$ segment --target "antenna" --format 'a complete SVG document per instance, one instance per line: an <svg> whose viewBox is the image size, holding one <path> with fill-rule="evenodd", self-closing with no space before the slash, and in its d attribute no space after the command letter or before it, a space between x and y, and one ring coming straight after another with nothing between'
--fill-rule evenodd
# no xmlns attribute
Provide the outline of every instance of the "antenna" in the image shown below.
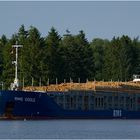
<svg viewBox="0 0 140 140"><path fill-rule="evenodd" d="M18 45L18 43L16 40L16 45L12 45L12 47L16 49L16 60L11 63L15 64L15 77L14 82L12 86L12 90L13 89L17 90L19 87L18 73L18 48L20 48L24 46L22 45Z"/></svg>

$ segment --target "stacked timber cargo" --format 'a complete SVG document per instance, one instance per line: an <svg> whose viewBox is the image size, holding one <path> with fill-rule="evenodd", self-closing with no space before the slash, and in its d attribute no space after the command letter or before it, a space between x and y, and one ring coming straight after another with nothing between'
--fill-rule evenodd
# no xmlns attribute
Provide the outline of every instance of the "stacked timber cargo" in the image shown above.
<svg viewBox="0 0 140 140"><path fill-rule="evenodd" d="M48 86L32 86L24 87L23 90L30 91L60 91L77 90L90 90L107 89L131 89L129 90L134 89L140 89L140 83L128 82L107 82L99 81L101 82L90 81L92 82L82 83L72 83L74 82L69 83L53 84L52 84Z"/></svg>

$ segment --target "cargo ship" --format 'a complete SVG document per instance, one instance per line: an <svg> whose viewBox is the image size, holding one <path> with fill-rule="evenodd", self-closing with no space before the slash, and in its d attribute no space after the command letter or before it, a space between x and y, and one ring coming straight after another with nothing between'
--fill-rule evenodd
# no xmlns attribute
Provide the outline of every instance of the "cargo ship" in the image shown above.
<svg viewBox="0 0 140 140"><path fill-rule="evenodd" d="M0 90L0 119L140 119L140 87L138 83L132 82L101 82L93 81L85 83L74 83L72 82L68 83L64 83L57 85L51 85L43 87L26 87L19 91L19 84L17 72L18 68L18 48L23 46L17 44L12 46L16 48L16 61L12 62L15 64L15 77L14 82L11 86L11 90ZM135 78L136 80L136 75Z"/></svg>

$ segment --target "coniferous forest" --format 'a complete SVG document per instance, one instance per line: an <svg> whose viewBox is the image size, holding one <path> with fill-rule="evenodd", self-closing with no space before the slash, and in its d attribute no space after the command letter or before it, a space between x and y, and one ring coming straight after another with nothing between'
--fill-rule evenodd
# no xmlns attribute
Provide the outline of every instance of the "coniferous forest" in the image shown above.
<svg viewBox="0 0 140 140"><path fill-rule="evenodd" d="M24 78L24 86L29 85L28 86L32 84L32 79L34 79L34 85L39 85L40 79L42 85L47 85L48 80L49 78L49 83L55 83L57 78L58 83L66 82L70 82L70 78L73 82L86 82L86 80L94 80L98 81L102 80L107 81L127 81L132 80L133 74L140 74L140 42L137 37L132 39L126 35L119 37L113 37L111 41L99 38L95 38L90 43L86 38L85 32L81 30L77 35L73 35L68 31L66 31L66 35L60 36L57 30L52 27L48 33L47 37L41 37L41 35L37 28L32 26L27 31L22 24L17 33L13 34L11 38L9 39L4 35L1 36L0 41L0 81L4 83L4 87L8 88L13 81L15 72L15 67L11 62L15 60L15 49L11 47L18 41L18 44L24 45L22 46L24 47L19 49L19 58L18 62L19 64L18 75L21 85Z"/></svg>

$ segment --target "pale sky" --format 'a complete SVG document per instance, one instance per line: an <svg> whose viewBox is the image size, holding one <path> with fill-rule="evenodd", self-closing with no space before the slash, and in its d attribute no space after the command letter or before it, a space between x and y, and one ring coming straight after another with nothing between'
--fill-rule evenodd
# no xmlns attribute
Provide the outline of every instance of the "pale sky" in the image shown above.
<svg viewBox="0 0 140 140"><path fill-rule="evenodd" d="M97 2L93 1L85 2L87 1L68 1L70 2L64 1L51 1L53 2L45 1L40 2L38 1L29 1L31 2L26 1L22 2L18 1L12 2L4 2L0 1L0 36L3 34L10 38L13 33L18 32L19 28L23 23L28 30L31 25L36 27L40 32L43 37L45 37L52 26L55 27L61 36L66 33L65 32L68 28L71 32L71 34L78 34L79 31L82 30L84 31L88 40L90 41L95 38L111 39L115 36L129 35L132 38L140 36L140 1L134 1L136 2L128 1L123 2L119 1L115 2L111 1L108 2L102 1Z"/></svg>

